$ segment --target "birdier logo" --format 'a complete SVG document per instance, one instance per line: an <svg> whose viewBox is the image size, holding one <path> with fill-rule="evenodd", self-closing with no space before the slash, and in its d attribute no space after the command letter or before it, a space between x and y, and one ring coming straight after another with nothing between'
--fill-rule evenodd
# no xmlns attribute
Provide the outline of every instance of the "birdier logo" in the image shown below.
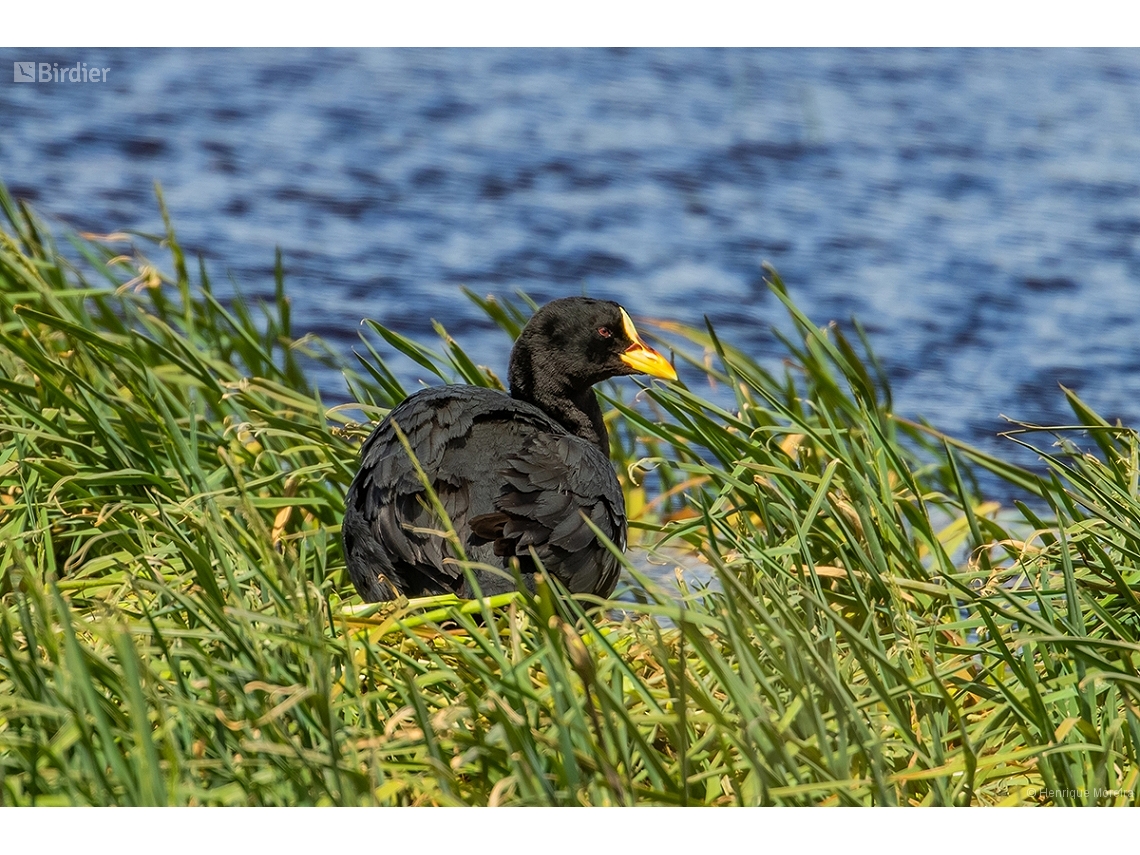
<svg viewBox="0 0 1140 855"><path fill-rule="evenodd" d="M16 61L13 65L13 80L17 83L106 83L110 67L88 67L87 63L77 62L73 65L54 63L25 61Z"/></svg>

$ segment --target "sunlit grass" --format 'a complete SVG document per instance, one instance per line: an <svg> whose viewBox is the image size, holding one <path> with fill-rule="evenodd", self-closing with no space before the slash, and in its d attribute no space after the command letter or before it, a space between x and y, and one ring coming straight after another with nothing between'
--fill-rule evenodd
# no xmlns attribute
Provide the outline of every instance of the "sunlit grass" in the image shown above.
<svg viewBox="0 0 1140 855"><path fill-rule="evenodd" d="M434 379L500 385L443 331L431 346L371 323L353 365L293 330L280 262L273 301L217 300L201 264L192 273L170 226L162 242L69 239L84 263L74 270L33 218L0 192L9 225L0 233L0 796L3 804L1127 804L1136 803L1140 517L1136 434L1106 423L1070 394L1076 429L1047 457L1048 475L1029 472L892 414L886 379L864 340L804 318L773 271L771 287L793 319L783 368L775 373L703 327L646 323L676 355L683 383L635 392L629 381L606 385L614 460L632 511L631 543L707 567L716 584L661 587L628 567L631 593L619 602L571 599L547 588L467 604L440 597L381 609L359 603L346 579L338 529L366 415L377 419L408 392L383 355L408 357ZM305 378L307 358L343 368L359 409L328 408ZM471 297L504 331L503 350L531 312L529 303ZM972 474L982 466L1025 495L1026 503L1004 508L978 494ZM171 281L143 252L170 254ZM1029 431L1014 439L1053 442L1053 434Z"/></svg>

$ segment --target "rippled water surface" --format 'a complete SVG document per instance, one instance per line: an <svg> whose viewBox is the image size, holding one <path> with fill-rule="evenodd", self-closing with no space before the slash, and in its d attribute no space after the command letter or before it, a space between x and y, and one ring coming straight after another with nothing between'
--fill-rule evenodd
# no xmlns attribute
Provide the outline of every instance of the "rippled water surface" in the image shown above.
<svg viewBox="0 0 1140 855"><path fill-rule="evenodd" d="M619 299L634 313L697 322L707 313L725 337L767 360L782 355L769 327L784 315L762 283L762 261L776 265L799 303L817 322L858 316L892 376L897 408L988 448L1003 450L1001 414L1046 424L1071 421L1058 383L1071 387L1106 415L1140 423L1140 51L554 51L550 50L170 51L4 51L4 58L110 67L107 84L16 84L0 77L0 176L42 212L85 230L159 229L151 185L161 181L184 244L204 255L216 280L231 274L247 294L271 293L273 248L282 247L298 325L348 352L364 315L423 338L437 317L482 361L504 373L507 347L458 289L505 295L523 288L539 301L576 292ZM344 395L341 379L325 374L319 380L328 400Z"/></svg>

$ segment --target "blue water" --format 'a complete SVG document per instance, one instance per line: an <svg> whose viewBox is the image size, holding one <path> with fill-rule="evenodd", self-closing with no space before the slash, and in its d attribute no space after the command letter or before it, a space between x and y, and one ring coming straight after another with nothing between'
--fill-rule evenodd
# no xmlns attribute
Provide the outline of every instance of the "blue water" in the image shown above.
<svg viewBox="0 0 1140 855"><path fill-rule="evenodd" d="M538 300L581 292L619 299L634 313L699 323L706 313L725 337L775 365L784 353L769 329L785 315L762 283L762 261L776 265L799 303L816 322L859 317L893 379L896 408L991 450L1012 454L1001 415L1044 424L1072 421L1058 383L1073 388L1107 417L1140 424L1140 51L458 50L281 51L0 50L0 176L42 213L84 230L161 229L151 187L161 181L184 245L205 256L216 281L232 275L246 294L271 294L273 248L282 247L298 325L348 353L364 315L424 339L434 317L503 377L507 346L458 291L462 284L493 295L524 289ZM7 76L8 59L110 67L105 84L14 84ZM318 377L327 400L344 396L341 378L327 373Z"/></svg>

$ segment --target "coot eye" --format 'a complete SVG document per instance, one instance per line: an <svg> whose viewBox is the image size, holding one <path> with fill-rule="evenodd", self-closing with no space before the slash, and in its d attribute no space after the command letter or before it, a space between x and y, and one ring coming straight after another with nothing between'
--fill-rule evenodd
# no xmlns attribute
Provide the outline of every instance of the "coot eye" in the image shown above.
<svg viewBox="0 0 1140 855"><path fill-rule="evenodd" d="M612 338L612 331L607 327L602 327L598 329L598 333L604 338Z"/></svg>

